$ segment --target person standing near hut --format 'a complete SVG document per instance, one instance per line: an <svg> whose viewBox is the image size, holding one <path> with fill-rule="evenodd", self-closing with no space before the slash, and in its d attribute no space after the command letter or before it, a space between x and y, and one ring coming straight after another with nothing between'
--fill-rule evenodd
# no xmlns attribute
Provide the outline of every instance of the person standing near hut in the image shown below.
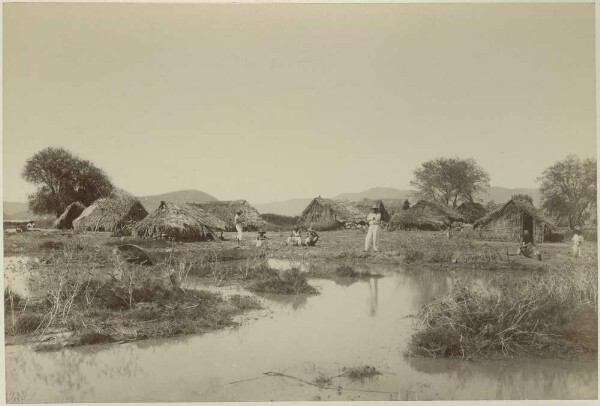
<svg viewBox="0 0 600 406"><path fill-rule="evenodd" d="M238 243L239 245L242 241L243 235L243 228L242 217L241 219L242 211L238 209L235 213L234 220L235 227L237 231L237 236Z"/></svg>
<svg viewBox="0 0 600 406"><path fill-rule="evenodd" d="M572 249L574 257L581 257L581 249L584 239L580 229L579 228L575 228L573 238L572 237L573 245Z"/></svg>
<svg viewBox="0 0 600 406"><path fill-rule="evenodd" d="M376 253L378 250L379 237L381 222L381 214L377 205L376 204L372 206L371 212L367 216L367 221L369 226L365 242L365 252L369 251L372 244L373 249Z"/></svg>

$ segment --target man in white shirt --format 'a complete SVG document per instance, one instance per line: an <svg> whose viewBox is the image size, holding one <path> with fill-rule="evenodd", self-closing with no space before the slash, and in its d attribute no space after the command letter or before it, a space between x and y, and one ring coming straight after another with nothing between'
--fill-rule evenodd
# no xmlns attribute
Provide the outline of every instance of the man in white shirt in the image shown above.
<svg viewBox="0 0 600 406"><path fill-rule="evenodd" d="M369 226L365 242L365 251L369 251L371 245L373 246L373 250L377 253L378 249L379 236L381 225L381 213L379 213L377 205L373 205L372 210L367 216L367 221L369 224Z"/></svg>

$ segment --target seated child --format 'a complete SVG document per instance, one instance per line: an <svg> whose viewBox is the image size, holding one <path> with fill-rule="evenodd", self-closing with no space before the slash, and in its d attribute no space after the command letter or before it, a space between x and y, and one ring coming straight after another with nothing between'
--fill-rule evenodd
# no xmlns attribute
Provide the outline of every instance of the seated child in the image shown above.
<svg viewBox="0 0 600 406"><path fill-rule="evenodd" d="M292 231L291 235L287 238L286 243L288 245L297 246L301 246L302 244L302 240L300 227L295 227Z"/></svg>

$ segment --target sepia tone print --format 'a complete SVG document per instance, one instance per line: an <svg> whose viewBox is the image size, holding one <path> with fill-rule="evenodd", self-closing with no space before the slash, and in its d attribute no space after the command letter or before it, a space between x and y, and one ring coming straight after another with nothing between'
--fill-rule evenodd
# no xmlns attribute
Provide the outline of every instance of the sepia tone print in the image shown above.
<svg viewBox="0 0 600 406"><path fill-rule="evenodd" d="M421 4L164 4L4 3L4 113L3 164L5 389L7 403L270 401L597 400L598 312L595 4L591 3Z"/></svg>

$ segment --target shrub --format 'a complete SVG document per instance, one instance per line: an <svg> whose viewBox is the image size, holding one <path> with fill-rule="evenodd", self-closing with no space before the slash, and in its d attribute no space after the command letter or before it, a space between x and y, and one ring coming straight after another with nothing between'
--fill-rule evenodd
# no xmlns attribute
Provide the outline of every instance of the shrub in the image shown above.
<svg viewBox="0 0 600 406"><path fill-rule="evenodd" d="M419 313L419 320L423 328L412 336L409 353L434 357L454 357L469 358L474 356L495 354L506 356L548 351L579 352L585 350L582 346L562 333L565 323L574 317L584 317L591 312L597 314L597 270L594 257L591 255L583 261L573 262L568 270L552 270L545 274L521 278L510 278L501 285L497 293L463 287L436 299L425 305Z"/></svg>
<svg viewBox="0 0 600 406"><path fill-rule="evenodd" d="M318 293L317 289L310 285L307 280L306 275L297 269L292 269L292 270L284 272L281 277L276 271L271 271L251 284L248 288L252 291L262 293L285 294L309 294L313 295Z"/></svg>

